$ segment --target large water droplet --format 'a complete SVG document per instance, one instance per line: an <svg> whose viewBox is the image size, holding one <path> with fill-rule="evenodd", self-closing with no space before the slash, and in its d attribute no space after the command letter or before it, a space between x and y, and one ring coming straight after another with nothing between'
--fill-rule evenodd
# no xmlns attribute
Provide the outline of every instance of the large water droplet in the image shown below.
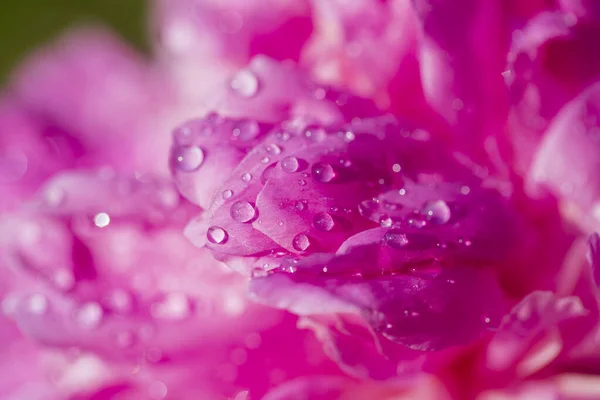
<svg viewBox="0 0 600 400"><path fill-rule="evenodd" d="M451 216L451 212L449 207L445 201L441 200L435 201L430 201L425 204L421 211L422 214L426 216L429 221L439 224L444 224L449 221Z"/></svg>
<svg viewBox="0 0 600 400"><path fill-rule="evenodd" d="M259 87L259 83L258 79L255 74L251 71L247 69L243 69L236 73L231 82L231 87L240 95L244 97L252 97L257 94Z"/></svg>
<svg viewBox="0 0 600 400"><path fill-rule="evenodd" d="M230 216L234 221L243 223L251 221L256 215L256 211L254 207L250 203L246 201L238 201L231 205L230 212Z"/></svg>
<svg viewBox="0 0 600 400"><path fill-rule="evenodd" d="M292 156L284 158L281 162L281 167L284 172L289 173L293 173L297 171L299 167L299 162L297 158L295 157L290 157Z"/></svg>
<svg viewBox="0 0 600 400"><path fill-rule="evenodd" d="M317 182L326 183L331 181L335 177L335 173L331 165L329 164L315 163L312 168L312 173L313 177Z"/></svg>
<svg viewBox="0 0 600 400"><path fill-rule="evenodd" d="M404 249L409 243L409 241L406 234L397 230L394 229L387 231L384 237L385 242L391 247L397 249Z"/></svg>
<svg viewBox="0 0 600 400"><path fill-rule="evenodd" d="M196 146L181 146L173 149L173 159L175 167L179 170L186 172L191 172L195 171L200 168L204 160L204 152L200 147Z"/></svg>
<svg viewBox="0 0 600 400"><path fill-rule="evenodd" d="M330 214L326 213L327 212L323 212L315 215L313 219L313 224L316 229L322 231L327 232L332 230L334 226L334 221Z"/></svg>
<svg viewBox="0 0 600 400"><path fill-rule="evenodd" d="M76 314L76 319L80 326L86 329L92 329L97 327L100 323L103 317L104 313L102 307L98 303L94 302L88 302L80 307Z"/></svg>
<svg viewBox="0 0 600 400"><path fill-rule="evenodd" d="M162 299L151 306L151 313L153 317L161 319L173 319L173 320L186 318L191 315L192 309L191 303L189 299L185 294L179 293L169 293Z"/></svg>
<svg viewBox="0 0 600 400"><path fill-rule="evenodd" d="M310 240L308 236L302 233L297 235L293 238L292 244L294 249L298 251L303 251L307 250L310 245Z"/></svg>
<svg viewBox="0 0 600 400"><path fill-rule="evenodd" d="M223 244L227 242L228 236L227 232L223 229L219 227L213 226L208 229L207 234L207 238L211 243L216 244Z"/></svg>

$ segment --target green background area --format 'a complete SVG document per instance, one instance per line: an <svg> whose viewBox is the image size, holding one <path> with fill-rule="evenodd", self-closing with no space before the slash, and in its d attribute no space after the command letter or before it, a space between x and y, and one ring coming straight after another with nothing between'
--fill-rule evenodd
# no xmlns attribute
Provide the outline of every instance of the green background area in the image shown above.
<svg viewBox="0 0 600 400"><path fill-rule="evenodd" d="M146 48L145 40L147 31L146 22L146 0L3 0L0 6L0 83L5 82L7 75L17 63L33 49L49 41L76 24L91 21L102 23L110 27L126 39L140 48Z"/></svg>

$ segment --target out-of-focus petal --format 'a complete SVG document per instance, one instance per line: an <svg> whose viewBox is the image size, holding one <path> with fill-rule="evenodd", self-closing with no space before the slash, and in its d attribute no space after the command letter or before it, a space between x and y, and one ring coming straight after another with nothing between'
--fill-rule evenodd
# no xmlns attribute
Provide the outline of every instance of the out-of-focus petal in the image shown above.
<svg viewBox="0 0 600 400"><path fill-rule="evenodd" d="M539 186L547 188L557 197L563 200L563 204L570 206L567 210L572 214L567 217L575 221L584 229L594 230L598 225L598 199L600 187L596 172L600 166L600 132L597 121L600 116L600 84L594 84L579 96L564 107L549 126L536 152L529 176L530 183L534 188Z"/></svg>

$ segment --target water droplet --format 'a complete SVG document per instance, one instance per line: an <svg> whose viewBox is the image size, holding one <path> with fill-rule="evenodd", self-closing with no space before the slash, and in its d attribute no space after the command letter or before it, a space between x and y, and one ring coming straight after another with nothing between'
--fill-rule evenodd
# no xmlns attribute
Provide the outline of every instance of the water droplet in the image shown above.
<svg viewBox="0 0 600 400"><path fill-rule="evenodd" d="M192 312L192 308L190 300L185 294L179 293L168 293L161 301L154 303L151 307L151 313L153 317L161 319L166 319L179 320L184 319L190 316Z"/></svg>
<svg viewBox="0 0 600 400"><path fill-rule="evenodd" d="M282 227L284 224L284 222L283 221L279 221L278 224L278 226Z"/></svg>
<svg viewBox="0 0 600 400"><path fill-rule="evenodd" d="M208 229L207 233L207 237L210 242L214 244L223 244L227 242L228 236L227 232L223 229L219 227L213 226Z"/></svg>
<svg viewBox="0 0 600 400"><path fill-rule="evenodd" d="M392 229L387 232L384 237L385 242L391 247L397 249L404 249L409 243L409 241L406 234L401 232L397 230Z"/></svg>
<svg viewBox="0 0 600 400"><path fill-rule="evenodd" d="M329 164L315 163L312 168L312 173L313 177L317 182L326 183L331 181L335 177L335 173L331 165Z"/></svg>
<svg viewBox="0 0 600 400"><path fill-rule="evenodd" d="M257 94L259 87L259 83L258 79L255 74L251 71L247 69L243 69L236 73L231 82L231 87L240 95L248 98L252 97Z"/></svg>
<svg viewBox="0 0 600 400"><path fill-rule="evenodd" d="M400 189L399 192L400 195L403 196L406 194L406 190L404 189Z"/></svg>
<svg viewBox="0 0 600 400"><path fill-rule="evenodd" d="M246 183L250 182L252 178L252 175L249 173L243 173L241 177L242 181Z"/></svg>
<svg viewBox="0 0 600 400"><path fill-rule="evenodd" d="M88 302L80 307L76 314L76 320L83 328L88 329L92 329L97 327L100 323L102 319L104 313L102 307L98 303L94 302Z"/></svg>
<svg viewBox="0 0 600 400"><path fill-rule="evenodd" d="M307 235L306 235L302 233L295 236L292 243L294 249L298 251L305 251L309 248L310 244L310 240Z"/></svg>
<svg viewBox="0 0 600 400"><path fill-rule="evenodd" d="M398 163L394 164L393 164L392 168L393 172L397 173L401 171L401 167L400 164L396 164Z"/></svg>
<svg viewBox="0 0 600 400"><path fill-rule="evenodd" d="M28 300L27 307L28 311L34 314L39 315L43 314L47 311L48 307L48 301L46 296L42 294L35 294L30 296Z"/></svg>
<svg viewBox="0 0 600 400"><path fill-rule="evenodd" d="M386 214L383 214L379 219L380 225L383 227L391 227L393 222L391 218Z"/></svg>
<svg viewBox="0 0 600 400"><path fill-rule="evenodd" d="M238 201L233 203L230 209L230 215L233 220L237 222L245 223L251 221L256 215L256 211L254 207L250 203L246 201Z"/></svg>
<svg viewBox="0 0 600 400"><path fill-rule="evenodd" d="M313 224L316 229L322 231L327 232L332 230L334 226L334 221L330 214L322 212L315 215L313 219Z"/></svg>
<svg viewBox="0 0 600 400"><path fill-rule="evenodd" d="M266 156L261 159L261 163L265 164L269 163L270 159L270 158Z"/></svg>
<svg viewBox="0 0 600 400"><path fill-rule="evenodd" d="M198 170L202 164L204 160L204 152L200 147L196 146L181 146L173 149L173 158L175 167L179 170L186 172L192 172Z"/></svg>
<svg viewBox="0 0 600 400"><path fill-rule="evenodd" d="M110 216L106 213L102 212L95 215L94 219L94 223L97 227L102 228L103 228L109 225L110 221Z"/></svg>
<svg viewBox="0 0 600 400"><path fill-rule="evenodd" d="M14 147L7 147L9 148L0 149L0 182L5 183L12 183L21 179L27 171L28 167L28 159L25 153L18 148Z"/></svg>
<svg viewBox="0 0 600 400"><path fill-rule="evenodd" d="M278 155L281 153L282 149L276 144L268 144L265 149L269 154Z"/></svg>
<svg viewBox="0 0 600 400"><path fill-rule="evenodd" d="M158 381L155 381L150 384L148 391L149 395L152 400L161 400L165 398L168 392L167 386L162 382Z"/></svg>
<svg viewBox="0 0 600 400"><path fill-rule="evenodd" d="M232 197L233 193L232 190L228 189L224 191L223 190L222 196L224 200L226 200Z"/></svg>
<svg viewBox="0 0 600 400"><path fill-rule="evenodd" d="M460 189L461 194L466 195L468 195L470 192L470 188L467 186L462 186Z"/></svg>
<svg viewBox="0 0 600 400"><path fill-rule="evenodd" d="M451 212L449 207L445 201L441 200L433 201L426 202L421 212L428 220L438 224L444 224L449 221L451 216Z"/></svg>
<svg viewBox="0 0 600 400"><path fill-rule="evenodd" d="M365 200L360 203L358 207L359 213L366 218L370 218L377 209L378 208L378 204L373 200Z"/></svg>
<svg viewBox="0 0 600 400"><path fill-rule="evenodd" d="M305 186L307 182L305 181L307 180L301 179L298 182L298 184L301 186Z"/></svg>
<svg viewBox="0 0 600 400"><path fill-rule="evenodd" d="M305 205L300 201L299 201L295 203L295 206L296 210L301 211L303 211L305 207Z"/></svg>
<svg viewBox="0 0 600 400"><path fill-rule="evenodd" d="M299 162L297 158L295 157L290 157L292 156L284 158L281 162L281 167L284 172L289 173L293 173L297 171L299 167Z"/></svg>

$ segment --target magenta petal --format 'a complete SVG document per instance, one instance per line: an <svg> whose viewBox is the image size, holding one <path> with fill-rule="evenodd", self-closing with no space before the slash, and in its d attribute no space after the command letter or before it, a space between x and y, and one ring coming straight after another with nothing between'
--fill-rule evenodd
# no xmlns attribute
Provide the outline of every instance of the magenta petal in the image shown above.
<svg viewBox="0 0 600 400"><path fill-rule="evenodd" d="M365 278L349 275L339 275L346 268L352 272L353 256L343 256L324 263L320 260L312 265L310 257L290 268L295 268L292 273L276 273L263 278L255 278L251 283L250 290L259 301L303 315L319 314L324 312L357 313L364 315L374 328L390 339L416 349L431 350L467 342L478 336L492 324L497 323L503 309L502 296L495 280L488 272L470 268L453 267L436 272L427 272ZM333 268L334 274L329 274L330 264Z"/></svg>
<svg viewBox="0 0 600 400"><path fill-rule="evenodd" d="M170 166L177 185L182 195L192 202L204 208L208 207L212 198L216 195L224 197L233 195L228 192L216 193L244 157L247 149L252 148L270 127L251 120L232 120L212 115L203 120L190 121L177 129L174 134L174 142L171 149Z"/></svg>
<svg viewBox="0 0 600 400"><path fill-rule="evenodd" d="M521 35L515 37L508 57L508 68L505 75L509 90L512 108L509 120L511 140L513 144L514 167L518 173L525 174L535 156L535 150L550 122L564 105L596 79L600 73L600 65L597 58L590 50L599 33L597 27L584 21L570 20L573 14L557 12L545 12L533 17L524 28Z"/></svg>
<svg viewBox="0 0 600 400"><path fill-rule="evenodd" d="M529 371L524 362L520 373L532 373L552 362L564 349L570 347L579 342L576 338L587 331L585 319L587 313L578 297L559 298L550 292L534 292L513 308L512 312L504 317L498 331L488 345L486 362L488 367L494 371L506 371L525 359L530 356L541 350L534 347L546 340L558 340L552 334L562 336L562 341L558 341L559 347L556 352L550 352L553 358L541 357L542 364L532 363L528 364L535 370Z"/></svg>
<svg viewBox="0 0 600 400"><path fill-rule="evenodd" d="M109 164L120 171L145 173L149 172L166 173L168 164L164 150L170 140L164 125L167 120L169 109L174 103L174 99L162 76L139 55L129 49L109 33L96 29L87 29L68 34L53 45L38 52L16 74L13 86L15 97L21 107L43 123L39 133L40 138L47 136L61 146L65 141L78 158L78 166L93 166Z"/></svg>
<svg viewBox="0 0 600 400"><path fill-rule="evenodd" d="M174 70L181 72L182 65L187 68L203 68L207 70L211 67L215 67L215 71L243 66L253 55L262 54L278 60L298 60L301 48L311 33L312 25L309 7L306 0L296 0L284 2L272 2L268 0L261 0L250 3L240 0L215 1L211 0L155 0L155 20L159 49L164 53L164 58Z"/></svg>
<svg viewBox="0 0 600 400"><path fill-rule="evenodd" d="M536 154L530 173L529 179L532 184L548 188L558 197L563 199L574 208L574 213L571 217L585 228L589 229L598 226L597 219L597 199L600 194L600 181L596 180L597 171L600 166L600 143L598 129L596 121L600 114L600 84L594 84L579 96L564 107L549 126Z"/></svg>
<svg viewBox="0 0 600 400"><path fill-rule="evenodd" d="M486 137L501 134L507 111L506 92L501 74L505 67L509 38L504 25L504 18L500 2L471 0L461 3L459 7L452 1L415 0L413 3L420 20L424 36L420 52L421 77L426 98L454 129L459 145L480 162L485 156L482 151Z"/></svg>

